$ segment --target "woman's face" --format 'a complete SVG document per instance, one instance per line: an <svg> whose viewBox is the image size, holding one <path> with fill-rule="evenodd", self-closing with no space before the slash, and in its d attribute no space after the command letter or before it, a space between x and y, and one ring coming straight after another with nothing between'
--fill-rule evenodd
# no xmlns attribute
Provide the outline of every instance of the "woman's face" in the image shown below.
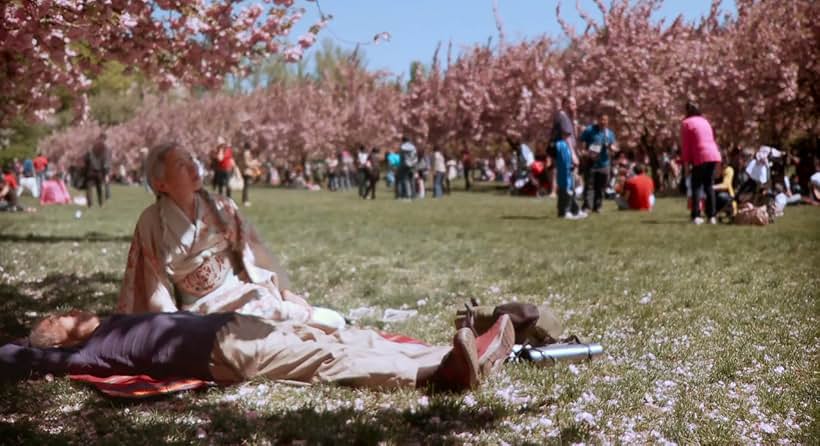
<svg viewBox="0 0 820 446"><path fill-rule="evenodd" d="M191 196L202 187L202 180L199 174L197 166L189 152L178 148L174 148L169 151L165 157L164 178L156 181L156 186L159 192L164 192L172 197L180 197Z"/></svg>

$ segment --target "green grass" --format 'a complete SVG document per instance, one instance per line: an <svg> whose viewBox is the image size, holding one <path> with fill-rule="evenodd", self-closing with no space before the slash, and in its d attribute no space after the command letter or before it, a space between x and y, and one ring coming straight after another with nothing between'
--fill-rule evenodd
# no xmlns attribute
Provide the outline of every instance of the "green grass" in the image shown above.
<svg viewBox="0 0 820 446"><path fill-rule="evenodd" d="M514 300L550 304L564 321L566 332L604 345L607 353L599 362L550 369L510 364L475 393L426 397L412 390L390 393L325 386L294 388L261 380L238 386L186 393L149 401L114 401L64 379L20 383L0 389L0 437L3 443L55 444L86 441L113 444L203 443L386 444L569 444L575 442L714 444L776 443L782 440L812 444L820 438L819 295L820 208L792 207L775 224L763 228L724 225L696 227L688 223L683 199L661 199L654 213L618 213L608 201L604 213L577 223L555 218L555 201L505 197L491 190L411 203L393 202L383 188L377 201L359 201L353 193L252 190L253 206L244 210L291 272L293 284L315 303L347 311L363 306L418 309L419 316L397 325L366 318L368 324L443 344L451 339L454 312L472 296L487 304ZM138 188L113 188L114 200L106 209L91 209L75 220L73 207L43 209L36 214L0 214L0 339L24 336L32 321L45 312L77 306L106 314L113 310L134 222L150 198Z"/></svg>

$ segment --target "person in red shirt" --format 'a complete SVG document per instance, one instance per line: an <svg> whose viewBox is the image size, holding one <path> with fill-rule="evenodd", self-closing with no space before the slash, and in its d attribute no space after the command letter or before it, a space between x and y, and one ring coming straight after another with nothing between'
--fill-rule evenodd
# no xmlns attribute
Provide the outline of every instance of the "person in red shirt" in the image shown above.
<svg viewBox="0 0 820 446"><path fill-rule="evenodd" d="M17 198L17 190L18 186L17 181L11 169L7 168L3 170L3 175L0 175L0 210L9 211L22 211L23 209L18 205Z"/></svg>
<svg viewBox="0 0 820 446"><path fill-rule="evenodd" d="M643 165L638 164L633 168L635 175L627 179L623 187L622 196L616 197L616 202L620 210L651 210L654 205L655 200L654 193L654 184L652 179L645 174Z"/></svg>
<svg viewBox="0 0 820 446"><path fill-rule="evenodd" d="M216 181L217 192L220 194L224 193L227 197L231 197L231 191L229 185L229 181L234 168L234 161L232 148L227 143L223 137L218 137L217 158L217 167L214 173Z"/></svg>
<svg viewBox="0 0 820 446"><path fill-rule="evenodd" d="M42 153L38 153L38 154L33 160L34 167L37 174L44 173L46 170L48 165L48 161L46 157Z"/></svg>
<svg viewBox="0 0 820 446"><path fill-rule="evenodd" d="M48 160L42 153L38 153L38 154L33 160L33 162L38 189L40 191L42 191L43 182L45 181L45 175L48 164Z"/></svg>

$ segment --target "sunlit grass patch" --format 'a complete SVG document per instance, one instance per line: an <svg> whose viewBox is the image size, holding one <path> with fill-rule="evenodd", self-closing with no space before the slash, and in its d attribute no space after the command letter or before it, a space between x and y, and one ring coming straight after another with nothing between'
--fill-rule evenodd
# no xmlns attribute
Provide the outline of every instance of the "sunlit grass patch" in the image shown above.
<svg viewBox="0 0 820 446"><path fill-rule="evenodd" d="M374 202L357 200L354 193L314 193L253 189L253 207L243 209L289 269L294 287L315 302L347 313L363 307L373 310L356 323L440 343L451 342L454 312L472 297L491 304L514 300L550 304L563 321L567 332L604 345L607 353L598 362L545 368L511 363L479 390L462 395L427 395L411 390L386 393L328 386L294 387L260 380L225 388L215 388L145 401L114 401L64 379L22 383L0 389L0 437L4 443L98 442L112 444L178 443L435 444L568 444L574 442L639 444L669 441L684 444L812 443L820 434L817 423L819 326L818 287L820 216L813 207L788 208L785 217L765 228L689 225L682 199L662 199L651 214L619 213L607 202L604 213L576 223L556 220L555 201L505 197L494 193L455 194L440 201L397 203L384 194ZM133 227L140 210L153 200L139 189L114 188L115 201L105 208L87 210L76 220L73 208L47 208L36 214L0 214L0 339L24 336L31 323L47 312L76 306L106 314L113 310ZM417 315L401 322L383 322L384 310L417 310Z"/></svg>

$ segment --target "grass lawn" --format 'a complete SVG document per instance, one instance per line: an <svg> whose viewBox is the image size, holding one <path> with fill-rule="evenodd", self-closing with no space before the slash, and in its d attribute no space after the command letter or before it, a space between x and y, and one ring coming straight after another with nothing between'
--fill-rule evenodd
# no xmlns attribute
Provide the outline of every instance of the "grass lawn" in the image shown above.
<svg viewBox="0 0 820 446"><path fill-rule="evenodd" d="M487 304L514 300L550 304L565 323L565 332L604 345L606 356L594 363L541 368L525 364L507 365L478 391L462 395L427 396L411 390L389 393L326 386L294 387L260 380L237 386L185 393L148 401L115 401L61 377L0 387L0 443L60 443L159 444L163 443L266 444L497 444L644 443L715 444L817 444L820 433L820 294L820 208L788 208L787 215L768 227L690 225L683 199L660 199L656 211L644 214L617 212L609 201L603 213L576 223L555 218L555 201L508 197L494 192L456 193L447 199L396 203L382 187L377 201L359 201L354 194L252 189L253 206L244 210L288 268L295 287L313 302L346 312L359 307L418 309L418 317L387 325L374 316L359 323L442 343L451 340L454 312L472 296ZM140 188L113 188L114 201L104 209L83 210L81 219L74 219L75 207L46 208L35 214L0 214L0 340L23 336L34 319L49 311L78 307L106 314L113 310L133 227L140 212L151 200Z"/></svg>

